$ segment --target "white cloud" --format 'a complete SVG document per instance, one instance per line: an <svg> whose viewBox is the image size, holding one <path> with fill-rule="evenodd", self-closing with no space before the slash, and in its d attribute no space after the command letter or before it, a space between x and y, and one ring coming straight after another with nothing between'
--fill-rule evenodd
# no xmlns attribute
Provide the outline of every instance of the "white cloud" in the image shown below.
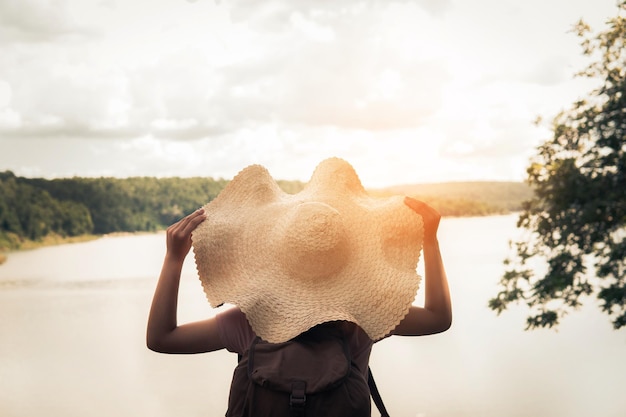
<svg viewBox="0 0 626 417"><path fill-rule="evenodd" d="M566 31L580 15L589 15L593 24L615 11L612 0L603 0L592 7L583 2L533 0L523 6L511 1L482 0L477 2L423 1L364 1L331 2L278 0L263 2L250 0L151 2L26 1L0 0L0 19L13 19L0 30L0 167L35 172L36 168L49 175L115 173L119 175L169 173L183 175L233 174L249 163L265 163L277 169L281 177L306 179L317 162L330 155L344 156L367 171L378 167L377 174L364 174L370 183L422 180L426 178L522 178L526 156L545 133L531 125L537 114L549 118L586 90L590 84L571 80L571 75L582 61L575 37ZM55 165L31 153L4 151L7 146L30 150L47 139L63 148L70 145L63 164ZM98 162L70 161L70 157L89 159L97 149L102 153ZM75 141L90 141L91 145L77 146ZM165 157L171 151L177 158Z"/></svg>
<svg viewBox="0 0 626 417"><path fill-rule="evenodd" d="M152 129L155 120L198 120L185 137L212 133L216 130L230 130L248 122L263 123L278 118L286 122L379 129L415 126L432 111L432 103L437 101L438 88L445 76L440 64L418 59L420 45L411 45L409 39L416 34L411 28L414 23L428 24L425 15L409 3L396 5L390 11L379 6L370 8L360 1L345 10L333 5L327 14L312 8L301 13L288 3L274 2L261 7L243 2L232 6L234 15L245 9L253 15L245 24L224 26L233 37L215 37L206 32L194 37L194 29L181 26L180 18L170 17L167 31L159 31L159 27L139 26L139 34L122 41L114 33L107 38L89 43L61 45L57 48L16 51L13 65L6 76L18 92L12 108L22 116L24 132L34 131L46 135L46 125L40 120L53 118L58 121L48 133L56 136L66 126L65 134L85 134L90 132L113 135L137 132L160 134ZM253 28L255 19L274 21L273 15L286 13L291 24L280 24L281 31L261 31ZM15 62L29 56L28 61L18 67ZM210 126L205 132L197 126ZM386 34L386 26L395 28ZM433 55L425 50L424 56Z"/></svg>
<svg viewBox="0 0 626 417"><path fill-rule="evenodd" d="M0 0L0 44L12 42L44 42L53 39L75 35L91 34L87 28L79 24L72 14L69 2L65 0Z"/></svg>

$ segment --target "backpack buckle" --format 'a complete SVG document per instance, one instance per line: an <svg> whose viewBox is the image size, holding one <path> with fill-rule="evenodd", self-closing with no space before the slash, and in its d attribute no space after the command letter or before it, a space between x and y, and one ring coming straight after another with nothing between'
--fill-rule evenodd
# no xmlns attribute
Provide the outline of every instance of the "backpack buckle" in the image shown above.
<svg viewBox="0 0 626 417"><path fill-rule="evenodd" d="M291 408L303 409L305 405L306 401L306 393L305 395L306 387L306 381L293 381L291 386L290 403Z"/></svg>

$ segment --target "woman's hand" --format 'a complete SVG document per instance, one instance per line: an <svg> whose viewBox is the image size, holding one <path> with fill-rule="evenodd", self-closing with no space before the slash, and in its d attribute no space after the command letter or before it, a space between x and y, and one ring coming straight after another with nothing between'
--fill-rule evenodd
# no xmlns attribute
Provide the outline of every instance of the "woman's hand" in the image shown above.
<svg viewBox="0 0 626 417"><path fill-rule="evenodd" d="M191 234L201 222L206 219L204 209L200 208L171 226L167 230L166 242L167 248L167 256L170 256L179 261L183 261L190 250L192 245Z"/></svg>
<svg viewBox="0 0 626 417"><path fill-rule="evenodd" d="M423 202L410 197L405 197L404 203L415 212L421 216L423 220L425 233L424 238L425 241L430 242L436 238L441 216L439 212L427 204Z"/></svg>

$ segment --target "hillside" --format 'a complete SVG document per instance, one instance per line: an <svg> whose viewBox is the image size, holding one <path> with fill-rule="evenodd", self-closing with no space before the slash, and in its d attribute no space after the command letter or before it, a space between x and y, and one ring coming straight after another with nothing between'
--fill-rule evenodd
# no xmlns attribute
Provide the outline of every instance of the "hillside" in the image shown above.
<svg viewBox="0 0 626 417"><path fill-rule="evenodd" d="M443 215L483 215L521 211L523 202L532 198L532 190L527 184L520 182L475 181L473 182L458 182L415 184L400 185L382 189L370 190L371 194L376 196L397 195L406 195L420 199L430 203L441 211Z"/></svg>

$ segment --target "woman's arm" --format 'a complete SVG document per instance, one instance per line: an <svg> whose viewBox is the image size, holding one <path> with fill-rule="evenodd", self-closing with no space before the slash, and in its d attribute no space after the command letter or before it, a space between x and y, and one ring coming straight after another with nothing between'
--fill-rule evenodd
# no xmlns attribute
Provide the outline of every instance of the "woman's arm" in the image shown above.
<svg viewBox="0 0 626 417"><path fill-rule="evenodd" d="M408 314L392 333L393 335L415 336L439 333L447 330L451 326L452 318L451 302L447 279L438 243L437 232L441 216L435 209L420 201L407 197L404 203L423 217L425 231L423 248L425 268L425 300L424 307L411 306Z"/></svg>
<svg viewBox="0 0 626 417"><path fill-rule="evenodd" d="M207 352L222 349L224 346L218 332L217 324L214 318L182 325L177 325L177 308L178 292L181 272L184 260L191 248L191 233L205 218L204 211L199 209L168 228L166 237L167 249L161 272L154 295L148 321L146 338L148 349L163 353L196 353Z"/></svg>

